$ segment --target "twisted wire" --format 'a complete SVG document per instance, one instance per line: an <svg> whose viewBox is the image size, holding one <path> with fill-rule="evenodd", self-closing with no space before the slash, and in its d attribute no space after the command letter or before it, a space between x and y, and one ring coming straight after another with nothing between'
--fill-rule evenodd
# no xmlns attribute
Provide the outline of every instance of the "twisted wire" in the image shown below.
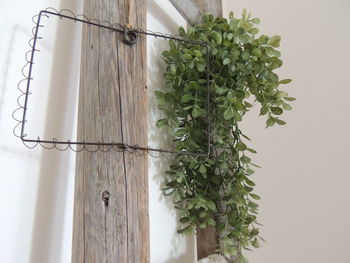
<svg viewBox="0 0 350 263"><path fill-rule="evenodd" d="M26 103L30 94L29 87L30 81L34 79L31 75L31 68L34 64L34 53L41 51L35 47L36 40L43 39L37 33L39 28L44 27L40 23L40 17L44 16L48 18L52 15L56 15L61 19L65 18L70 19L76 22L80 22L106 29L113 31L123 32L132 30L138 34L168 39L200 45L208 47L207 43L196 41L182 39L180 36L176 36L139 28L130 27L130 25L123 25L119 23L112 23L109 21L101 21L93 18L89 18L83 14L76 14L70 10L66 9L58 10L54 8L50 7L41 11L32 17L32 21L34 25L32 29L32 37L28 42L30 49L25 54L25 65L21 68L21 73L23 77L17 84L17 88L20 93L17 98L17 107L12 113L12 117L16 123L13 129L13 134L20 139L25 146L30 149L40 146L46 149L55 149L59 151L65 151L69 149L75 152L88 151L86 152L94 153L99 151L104 152L114 151L131 153L142 156L147 154L154 158L164 158L169 159L171 155L207 156L207 153L194 153L183 151L179 152L165 149L140 146L136 144L132 145L124 143L117 143L113 142L109 143L95 142L73 142L69 140L61 141L54 137L50 140L44 140L39 137L35 140L31 139L26 139L27 135L24 132L24 125L27 121L25 115L27 108Z"/></svg>

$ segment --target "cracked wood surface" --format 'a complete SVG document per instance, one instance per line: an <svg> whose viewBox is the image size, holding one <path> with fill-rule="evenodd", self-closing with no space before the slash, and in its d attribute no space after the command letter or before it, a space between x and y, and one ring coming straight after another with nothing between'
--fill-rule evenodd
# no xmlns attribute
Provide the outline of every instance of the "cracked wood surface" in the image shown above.
<svg viewBox="0 0 350 263"><path fill-rule="evenodd" d="M110 263L114 262L127 263L149 262L149 231L148 208L148 154L141 155L113 150L107 153L100 152L92 153L85 151L77 154L76 166L72 259L72 263ZM146 36L138 36L137 43L131 47L123 43L123 33L114 32L94 26L83 25L82 49L78 117L78 141L108 142L122 142L130 144L147 145L147 101L146 78L147 69L146 56ZM84 0L84 14L90 18L124 24L128 23L129 5L131 9L131 24L138 28L146 29L146 0Z"/></svg>

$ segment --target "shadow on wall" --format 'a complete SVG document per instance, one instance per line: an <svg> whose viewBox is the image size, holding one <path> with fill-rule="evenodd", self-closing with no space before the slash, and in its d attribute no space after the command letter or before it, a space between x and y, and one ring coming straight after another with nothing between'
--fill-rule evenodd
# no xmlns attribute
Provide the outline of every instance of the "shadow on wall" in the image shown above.
<svg viewBox="0 0 350 263"><path fill-rule="evenodd" d="M16 23L13 27L7 50L4 54L6 54L6 56L0 78L0 132L2 139L0 142L0 151L7 155L12 154L30 158L39 158L39 151L26 151L26 148L22 144L19 138L13 136L12 128L14 128L17 123L12 118L11 114L18 106L15 99L20 95L20 93L17 88L18 81L25 78L21 74L18 80L14 81L8 76L18 75L18 68L15 67L16 55L15 53L21 50L21 46L25 46L25 50L29 49L27 42L23 45L22 41L32 38L32 35L24 28L17 24ZM18 119L22 119L22 111L17 111L14 116ZM25 90L25 81L20 86L22 90ZM23 104L24 98L19 101ZM19 133L20 128L18 128L16 134ZM24 66L24 59L23 62L20 66ZM15 73L11 72L15 69ZM6 99L4 98L14 98L12 99ZM17 84L13 83L17 81Z"/></svg>
<svg viewBox="0 0 350 263"><path fill-rule="evenodd" d="M152 144L149 146L157 148L169 149L173 150L172 140L165 130L157 128L155 124L157 120L163 118L164 114L157 108L157 100L155 94L155 90L164 90L165 82L163 75L167 67L161 57L162 51L168 49L168 41L159 38L152 42L152 46L147 48L149 53L148 60L148 87L149 109L149 123L148 127L149 131L149 140ZM150 174L152 180L160 188L158 200L166 205L168 213L175 217L177 222L176 229L180 227L177 213L174 207L172 196L168 197L164 196L161 191L166 181L165 172L169 167L169 164L174 156L168 154L159 157L161 158L151 157L150 161L154 167L155 174ZM186 237L178 234L174 231L171 242L171 249L169 257L164 263L191 263L193 262L195 250L193 237ZM177 32L178 26L170 16L152 0L148 2L148 10L161 24L167 28L168 32ZM154 28L147 28L150 30L154 30Z"/></svg>
<svg viewBox="0 0 350 263"><path fill-rule="evenodd" d="M62 250L65 228L64 221L67 210L67 190L70 171L74 165L71 161L73 152L69 151L62 152L55 150L43 150L40 171L34 221L30 263L46 263L44 262L56 263L62 262ZM70 124L74 122L76 102L76 97L78 93L78 89L72 89L72 85L79 82L73 80L79 75L79 62L79 55L74 54L74 49L80 46L80 37L81 33L76 31L78 28L65 23L58 27L56 34L57 36L54 49L54 58L50 82L49 85L50 91L45 126L45 136L50 137L53 133L58 136L62 134L73 133L72 128ZM61 0L61 8L68 8L71 10L78 10L80 1ZM60 78L60 76L68 76L65 78ZM71 59L67 64L67 58Z"/></svg>
<svg viewBox="0 0 350 263"><path fill-rule="evenodd" d="M159 82L159 72L165 72L165 66L162 62L159 56L159 50L165 50L168 46L166 40L156 40L151 51L149 63L153 66L149 68L149 79L148 79L150 86L148 87L149 97L149 141L156 142L156 145L152 145L152 147L168 149L174 149L170 138L166 131L160 129L155 126L156 121L163 117L157 107L157 102L155 94L155 90L163 90L165 85L165 81ZM165 204L169 213L176 217L177 224L176 229L180 228L178 215L175 210L172 196L164 196L161 192L161 190L164 186L166 182L165 171L169 168L169 164L174 156L167 154L163 156L156 156L149 158L155 168L156 174L149 174L154 182L158 185L160 190L159 201ZM194 251L194 246L193 237L185 237L176 233L174 233L171 240L172 250L169 256L171 258L163 263L177 263L192 262Z"/></svg>

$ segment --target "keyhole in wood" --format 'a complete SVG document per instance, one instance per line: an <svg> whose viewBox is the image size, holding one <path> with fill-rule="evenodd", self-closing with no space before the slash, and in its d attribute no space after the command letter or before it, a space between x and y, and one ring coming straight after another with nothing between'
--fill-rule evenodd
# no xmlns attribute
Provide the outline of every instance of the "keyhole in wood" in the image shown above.
<svg viewBox="0 0 350 263"><path fill-rule="evenodd" d="M104 203L105 206L108 206L109 201L110 197L110 193L108 191L104 191L102 194L102 199Z"/></svg>

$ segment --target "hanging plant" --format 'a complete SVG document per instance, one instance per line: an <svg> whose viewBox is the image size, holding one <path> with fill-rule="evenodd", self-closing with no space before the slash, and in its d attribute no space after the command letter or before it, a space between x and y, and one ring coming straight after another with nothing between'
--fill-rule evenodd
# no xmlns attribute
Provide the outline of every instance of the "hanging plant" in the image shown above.
<svg viewBox="0 0 350 263"><path fill-rule="evenodd" d="M170 40L169 49L162 54L167 66L165 91L156 91L159 109L164 111L166 118L157 121L157 127L166 129L173 138L176 150L190 152L206 151L208 147L207 132L208 120L206 116L210 115L210 155L206 156L177 155L166 172L167 181L164 194L174 196L175 207L180 211L180 221L184 227L177 231L184 234L193 234L196 228L216 227L220 245L219 251L228 258L246 262L241 249L259 248L260 241L257 217L259 196L253 192L255 184L251 177L257 165L252 162L250 155L257 152L249 146L250 139L239 129L239 124L245 114L256 104L260 105L260 116L266 116L266 127L286 124L279 116L291 107L288 103L295 99L279 88L281 84L290 83L290 79L282 79L273 71L283 65L278 48L280 44L280 36L258 35L258 30L255 25L261 21L257 18L253 18L244 11L241 19L235 18L231 12L228 19L204 15L203 24L191 27L186 31L181 27L178 32L184 39L208 42L210 55L209 70L207 66L207 49L199 45ZM207 99L207 81L206 76L208 69L210 85L210 108Z"/></svg>

